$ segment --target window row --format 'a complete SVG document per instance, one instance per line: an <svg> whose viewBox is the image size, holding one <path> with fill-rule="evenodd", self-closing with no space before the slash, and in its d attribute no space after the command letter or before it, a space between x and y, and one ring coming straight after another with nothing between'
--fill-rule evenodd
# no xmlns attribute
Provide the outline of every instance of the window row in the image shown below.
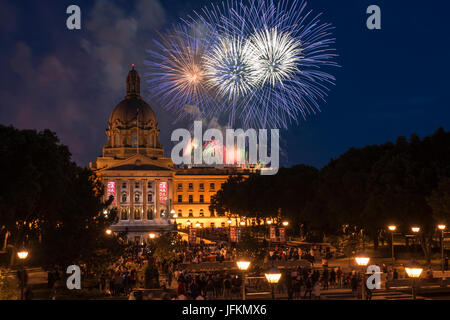
<svg viewBox="0 0 450 320"><path fill-rule="evenodd" d="M183 213L183 212L180 208L177 213L177 214L179 218L186 217L194 217L193 213L193 209L189 209L187 213ZM200 209L199 212L199 217L205 217L205 211L202 209ZM209 212L208 215L209 216L210 216Z"/></svg>
<svg viewBox="0 0 450 320"><path fill-rule="evenodd" d="M141 183L139 182L134 182L134 188L136 189L140 189L141 187ZM121 184L121 188L123 189L127 189L128 185L128 183L126 182L122 182ZM147 189L152 189L153 187L153 182L148 182L147 185Z"/></svg>
<svg viewBox="0 0 450 320"><path fill-rule="evenodd" d="M140 192L139 194L137 191L134 195L134 203L139 203L142 201ZM128 201L128 194L126 193L122 193L121 198L121 203L127 203ZM148 193L147 196L147 201L148 203L152 203L153 201L153 195L152 193Z"/></svg>
<svg viewBox="0 0 450 320"><path fill-rule="evenodd" d="M188 183L187 186L187 190L190 191L194 191L194 183ZM198 188L199 191L205 191L205 184L203 183L199 183ZM215 183L210 183L209 186L209 191L215 191ZM178 183L177 186L177 191L182 191L183 189L183 185L182 183Z"/></svg>
<svg viewBox="0 0 450 320"><path fill-rule="evenodd" d="M205 198L204 195L199 195L199 203L203 203L205 202ZM188 195L188 203L194 203L193 195ZM178 203L182 203L183 201L183 195L178 195L177 201Z"/></svg>

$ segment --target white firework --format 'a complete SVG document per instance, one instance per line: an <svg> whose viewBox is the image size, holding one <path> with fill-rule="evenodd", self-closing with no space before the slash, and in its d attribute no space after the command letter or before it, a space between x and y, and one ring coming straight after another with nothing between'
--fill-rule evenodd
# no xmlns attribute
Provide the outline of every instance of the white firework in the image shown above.
<svg viewBox="0 0 450 320"><path fill-rule="evenodd" d="M258 82L261 86L267 83L274 87L278 82L282 85L285 80L292 78L299 69L298 65L302 57L301 42L295 39L286 32L279 32L276 27L271 29L265 29L257 30L249 39L250 45L254 50L255 57L251 60L256 64L252 67L258 72Z"/></svg>
<svg viewBox="0 0 450 320"><path fill-rule="evenodd" d="M229 99L231 101L235 101L245 96L252 91L258 80L258 75L255 69L255 49L250 41L245 41L242 37L236 36L227 36L219 38L208 54L204 58L205 78L208 80L210 87L215 88L219 96Z"/></svg>

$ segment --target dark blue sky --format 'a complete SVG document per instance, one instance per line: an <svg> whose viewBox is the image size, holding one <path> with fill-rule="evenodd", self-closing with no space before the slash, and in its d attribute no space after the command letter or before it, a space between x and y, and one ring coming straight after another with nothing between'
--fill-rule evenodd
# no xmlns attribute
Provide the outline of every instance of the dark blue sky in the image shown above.
<svg viewBox="0 0 450 320"><path fill-rule="evenodd" d="M108 117L114 107L124 96L125 78L131 63L136 63L138 70L144 70L145 49L149 47L155 30L163 30L172 23L212 1L167 0L67 1L19 1L5 0L0 3L0 123L25 128L51 128L71 150L74 158L80 165L86 165L98 156L106 139L105 130ZM281 132L282 146L282 165L304 163L320 167L349 148L395 140L397 136L416 133L422 136L430 134L440 126L450 131L449 85L450 53L448 17L450 6L446 1L367 0L309 0L307 6L317 12L323 11L323 21L331 22L335 27L336 44L340 69L331 70L337 78L336 86L332 88L327 103L322 105L322 112ZM160 139L169 155L172 144L169 140L172 130L181 125L172 125L172 116L151 101L149 93L144 91L144 97L156 111L161 132ZM66 30L66 8L71 4L80 5L82 12L82 28L79 32ZM366 28L366 8L372 4L380 5L382 12L382 30L371 31Z"/></svg>

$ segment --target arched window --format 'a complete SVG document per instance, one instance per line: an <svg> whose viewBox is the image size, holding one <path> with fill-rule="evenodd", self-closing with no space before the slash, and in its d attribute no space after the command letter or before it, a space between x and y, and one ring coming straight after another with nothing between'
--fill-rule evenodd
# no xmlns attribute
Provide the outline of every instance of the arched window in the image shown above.
<svg viewBox="0 0 450 320"><path fill-rule="evenodd" d="M199 212L200 216L200 217L204 217L204 210L202 209L200 209L200 214Z"/></svg>
<svg viewBox="0 0 450 320"><path fill-rule="evenodd" d="M136 220L140 220L141 218L141 209L137 208L135 208L134 211L134 219Z"/></svg>
<svg viewBox="0 0 450 320"><path fill-rule="evenodd" d="M135 193L134 200L135 203L139 203L140 201L140 194L139 193Z"/></svg>
<svg viewBox="0 0 450 320"><path fill-rule="evenodd" d="M178 217L180 217L181 219L182 215L182 211L180 208L178 211Z"/></svg>
<svg viewBox="0 0 450 320"><path fill-rule="evenodd" d="M121 220L128 220L128 213L126 208L122 208L121 213Z"/></svg>
<svg viewBox="0 0 450 320"><path fill-rule="evenodd" d="M154 211L152 206L151 208L147 210L147 219L149 220L153 220L154 216L153 217Z"/></svg>
<svg viewBox="0 0 450 320"><path fill-rule="evenodd" d="M189 217L193 217L193 210L191 209L189 209Z"/></svg>
<svg viewBox="0 0 450 320"><path fill-rule="evenodd" d="M152 193L148 193L148 200L147 198L148 203L152 203L153 201Z"/></svg>
<svg viewBox="0 0 450 320"><path fill-rule="evenodd" d="M122 203L126 203L127 201L127 195L128 194L124 193L122 195L121 201Z"/></svg>
<svg viewBox="0 0 450 320"><path fill-rule="evenodd" d="M132 147L137 147L138 143L138 139L137 135L134 134L132 137Z"/></svg>

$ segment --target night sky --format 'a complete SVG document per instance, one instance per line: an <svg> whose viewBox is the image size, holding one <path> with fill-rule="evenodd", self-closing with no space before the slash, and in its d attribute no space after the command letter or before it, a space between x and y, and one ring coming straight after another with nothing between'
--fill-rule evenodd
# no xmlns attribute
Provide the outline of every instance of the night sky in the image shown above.
<svg viewBox="0 0 450 320"><path fill-rule="evenodd" d="M205 1L175 0L59 1L48 0L26 1L1 0L0 5L0 123L21 128L50 129L56 132L62 143L68 145L76 162L81 165L87 165L99 155L106 140L105 130L110 112L125 96L125 79L131 64L135 63L141 77L145 71L143 61L146 57L145 49L150 47L156 30L163 31L172 23L211 2ZM321 167L350 148L393 141L398 136L416 133L423 137L432 133L440 126L450 131L449 85L450 53L448 15L450 11L450 4L445 1L369 0L309 0L308 7L316 12L323 12L323 20L334 24L340 68L330 70L337 78L336 86L332 88L326 104L321 105L322 112L281 131L282 165L302 163ZM160 140L168 157L172 146L170 135L173 129L185 126L181 123L173 124L173 116L151 100L148 91L142 90L143 98L153 107L159 122ZM372 4L380 5L382 12L382 30L371 31L366 28L366 8ZM81 7L82 14L82 29L73 31L66 29L66 8L73 3Z"/></svg>

